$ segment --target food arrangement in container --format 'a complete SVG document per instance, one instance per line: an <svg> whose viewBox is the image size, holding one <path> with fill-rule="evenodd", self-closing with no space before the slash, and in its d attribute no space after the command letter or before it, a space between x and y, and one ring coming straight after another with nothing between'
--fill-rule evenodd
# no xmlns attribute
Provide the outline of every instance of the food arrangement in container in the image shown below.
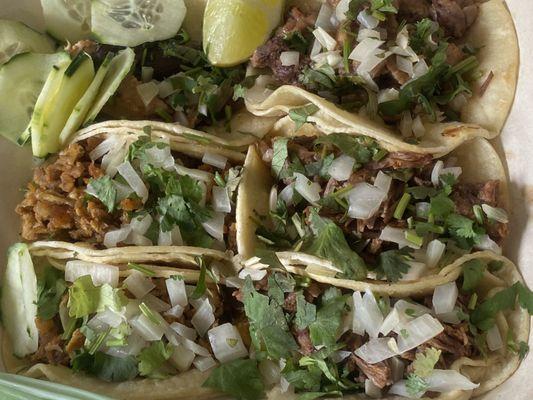
<svg viewBox="0 0 533 400"><path fill-rule="evenodd" d="M508 192L513 183L495 144L513 104L518 79L519 49L513 19L502 0L334 0L320 1L244 0L72 1L41 0L43 30L12 19L0 19L0 134L9 152L31 152L33 162L16 184L24 188L6 215L15 216L20 226L5 254L0 305L2 319L0 392L5 399L312 399L491 398L527 360L533 295L506 246L517 228L512 214L516 201Z"/></svg>

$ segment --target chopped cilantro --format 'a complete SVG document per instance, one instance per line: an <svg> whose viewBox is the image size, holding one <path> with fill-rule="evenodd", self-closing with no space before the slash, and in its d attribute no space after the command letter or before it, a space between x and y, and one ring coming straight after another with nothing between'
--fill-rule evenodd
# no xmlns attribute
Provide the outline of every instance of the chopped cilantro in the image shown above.
<svg viewBox="0 0 533 400"><path fill-rule="evenodd" d="M273 155L271 165L272 171L275 177L279 177L284 166L288 158L288 150L287 146L288 142L288 138L280 138L273 141Z"/></svg>
<svg viewBox="0 0 533 400"><path fill-rule="evenodd" d="M316 320L310 324L309 329L311 340L315 347L322 345L329 347L336 344L338 331L342 322L342 315L346 301L346 297L341 295L337 288L333 288L328 288L322 297L320 306L316 313Z"/></svg>
<svg viewBox="0 0 533 400"><path fill-rule="evenodd" d="M367 137L355 136L343 133L331 133L333 134L324 135L319 137L315 140L315 144L323 144L332 145L336 147L345 154L355 159L358 164L365 164L373 160L374 156L382 150L378 143L372 139Z"/></svg>
<svg viewBox="0 0 533 400"><path fill-rule="evenodd" d="M400 250L390 250L379 253L378 266L376 269L378 279L384 277L391 282L397 282L402 276L408 272L410 265L406 262L410 251L407 247Z"/></svg>
<svg viewBox="0 0 533 400"><path fill-rule="evenodd" d="M430 199L430 213L437 218L444 219L450 214L454 212L455 208L455 204L445 193L440 193Z"/></svg>
<svg viewBox="0 0 533 400"><path fill-rule="evenodd" d="M48 320L52 319L58 312L61 300L67 288L64 278L64 272L50 266L45 268L43 274L38 277L37 282L37 306L38 310L37 315L40 319Z"/></svg>
<svg viewBox="0 0 533 400"><path fill-rule="evenodd" d="M93 356L87 352L83 352L76 355L72 361L72 367L73 371L82 371L108 382L120 382L133 380L138 375L137 362L136 358L133 356L121 357L116 357L100 352L96 352Z"/></svg>
<svg viewBox="0 0 533 400"><path fill-rule="evenodd" d="M482 278L487 266L485 263L478 259L474 259L467 262L463 265L463 281L462 290L467 292L471 291L477 287Z"/></svg>
<svg viewBox="0 0 533 400"><path fill-rule="evenodd" d="M200 274L195 288L191 296L192 299L198 299L202 297L205 293L207 288L206 285L206 278L207 264L203 257L199 256L195 258L198 265L200 269Z"/></svg>
<svg viewBox="0 0 533 400"><path fill-rule="evenodd" d="M298 108L290 109L289 114L290 119L294 121L296 125L296 130L299 130L307 121L308 123L308 118L314 114L319 111L319 107L312 103Z"/></svg>
<svg viewBox="0 0 533 400"><path fill-rule="evenodd" d="M162 341L157 341L152 343L149 347L143 349L138 356L139 364L138 366L140 375L143 376L155 379L163 379L168 376L171 371L170 368L166 368L165 364L172 354L174 350L173 346L169 344L165 345Z"/></svg>
<svg viewBox="0 0 533 400"><path fill-rule="evenodd" d="M239 400L255 400L263 397L264 393L264 386L259 371L256 360L248 359L244 360L237 360L223 364L214 369L202 386L212 388L227 394Z"/></svg>
<svg viewBox="0 0 533 400"><path fill-rule="evenodd" d="M423 353L417 353L412 365L414 373L420 377L424 378L428 377L433 370L439 359L442 351L436 349L432 347L428 347Z"/></svg>
<svg viewBox="0 0 533 400"><path fill-rule="evenodd" d="M295 318L295 322L298 329L302 330L306 328L316 320L316 306L313 304L306 301L302 293L301 292L297 294L296 300L297 308Z"/></svg>
<svg viewBox="0 0 533 400"><path fill-rule="evenodd" d="M105 205L109 213L114 212L117 195L117 190L112 180L109 176L105 175L99 178L91 178L88 183L87 188L87 193L101 201Z"/></svg>
<svg viewBox="0 0 533 400"><path fill-rule="evenodd" d="M425 379L413 373L410 373L407 378L406 386L408 394L415 397L418 397L426 391L429 387L429 385Z"/></svg>
<svg viewBox="0 0 533 400"><path fill-rule="evenodd" d="M104 311L106 307L118 311L126 304L127 300L122 290L113 288L107 284L96 287L93 283L90 275L86 275L77 279L68 290L69 293L68 298L69 298L67 306L71 317L80 318L97 312Z"/></svg>

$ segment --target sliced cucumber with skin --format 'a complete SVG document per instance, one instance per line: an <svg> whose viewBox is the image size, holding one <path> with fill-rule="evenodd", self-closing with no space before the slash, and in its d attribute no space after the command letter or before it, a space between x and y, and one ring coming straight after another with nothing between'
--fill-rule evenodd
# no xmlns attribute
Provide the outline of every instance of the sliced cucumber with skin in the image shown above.
<svg viewBox="0 0 533 400"><path fill-rule="evenodd" d="M67 40L73 43L79 40L89 38L91 31L91 4L90 0L41 0L45 22L47 32L59 41L63 41Z"/></svg>
<svg viewBox="0 0 533 400"><path fill-rule="evenodd" d="M167 39L176 35L184 20L187 10L183 0L159 0L151 1L125 0L118 2L111 2L107 0L92 0L91 9L92 32L95 39L101 43L133 47L148 42Z"/></svg>
<svg viewBox="0 0 533 400"><path fill-rule="evenodd" d="M60 134L64 127L75 106L84 94L94 78L95 74L93 61L90 56L85 53L80 53L70 64L63 74L58 88L54 96L47 103L43 111L43 126L41 131L37 132L32 131L32 143L33 155L41 158L57 152L60 147L59 138Z"/></svg>
<svg viewBox="0 0 533 400"><path fill-rule="evenodd" d="M34 30L20 22L0 19L0 65L4 64L14 56L21 53L28 52L47 54L55 52L55 45L52 39Z"/></svg>
<svg viewBox="0 0 533 400"><path fill-rule="evenodd" d="M66 53L61 52L54 54L44 54L24 53L15 56L7 63L0 67L0 109L0 134L10 140L16 142L26 129L30 121L35 103L42 89L46 79L53 65L62 60L69 57Z"/></svg>
<svg viewBox="0 0 533 400"><path fill-rule="evenodd" d="M97 96L111 65L113 54L108 53L98 70L93 80L85 93L75 106L60 135L59 140L61 146L63 146L78 129L82 124Z"/></svg>
<svg viewBox="0 0 533 400"><path fill-rule="evenodd" d="M111 62L109 68L100 88L98 94L85 118L84 125L90 124L94 120L111 97L116 91L121 83L130 71L135 59L135 52L130 48L126 48L118 53L116 57Z"/></svg>
<svg viewBox="0 0 533 400"><path fill-rule="evenodd" d="M8 259L3 280L1 301L3 325L7 332L13 345L14 355L18 357L24 357L36 352L38 348L38 332L35 320L37 316L37 280L30 253L26 244L19 243L10 247L7 253Z"/></svg>

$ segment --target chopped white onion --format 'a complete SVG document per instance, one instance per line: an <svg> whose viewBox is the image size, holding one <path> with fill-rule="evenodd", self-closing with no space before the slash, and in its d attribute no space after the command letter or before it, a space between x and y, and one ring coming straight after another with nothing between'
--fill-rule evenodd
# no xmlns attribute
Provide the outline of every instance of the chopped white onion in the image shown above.
<svg viewBox="0 0 533 400"><path fill-rule="evenodd" d="M65 269L65 280L68 282L73 282L81 276L90 275L93 283L96 286L100 286L104 284L107 284L113 287L117 287L119 279L119 268L115 266L77 260L72 260L66 262Z"/></svg>
<svg viewBox="0 0 533 400"><path fill-rule="evenodd" d="M282 66L297 66L299 65L299 61L300 53L296 51L285 51L280 54L280 59Z"/></svg>
<svg viewBox="0 0 533 400"><path fill-rule="evenodd" d="M122 323L123 323L125 319L123 314L114 311L106 307L104 311L98 313L94 316L93 320L97 320L105 324L110 327L114 328L118 327Z"/></svg>
<svg viewBox="0 0 533 400"><path fill-rule="evenodd" d="M191 320L192 325L194 326L199 335L203 337L215 321L215 317L213 311L213 309L209 301L206 299L203 303L201 307L195 313Z"/></svg>
<svg viewBox="0 0 533 400"><path fill-rule="evenodd" d="M352 296L352 331L357 334L362 336L365 332L365 329L363 321L364 317L364 313L362 312L363 308L363 302L361 292L355 291Z"/></svg>
<svg viewBox="0 0 533 400"><path fill-rule="evenodd" d="M136 87L137 92L145 107L147 107L158 94L159 90L158 84L152 81L146 83L140 84Z"/></svg>
<svg viewBox="0 0 533 400"><path fill-rule="evenodd" d="M172 306L180 305L180 306L184 307L188 304L188 300L185 285L185 281L179 279L177 280L172 278L168 278L165 282L169 297Z"/></svg>
<svg viewBox="0 0 533 400"><path fill-rule="evenodd" d="M104 235L104 239L103 243L105 247L110 248L117 247L117 244L123 242L127 239L130 234L132 229L130 225L126 225L121 228L117 230L109 231Z"/></svg>
<svg viewBox="0 0 533 400"><path fill-rule="evenodd" d="M363 307L361 311L363 324L365 330L371 338L376 338L378 335L381 327L383 323L383 315L380 309L374 296L371 292L367 291L363 296Z"/></svg>
<svg viewBox="0 0 533 400"><path fill-rule="evenodd" d="M343 61L343 57L341 56L339 51L335 51L333 52L329 52L327 55L326 59L328 64L331 66L335 68L339 66L342 62Z"/></svg>
<svg viewBox="0 0 533 400"><path fill-rule="evenodd" d="M346 155L342 155L337 158L333 160L329 168L328 172L331 177L338 181L345 181L349 179L353 171L353 168L355 164L355 159Z"/></svg>
<svg viewBox="0 0 533 400"><path fill-rule="evenodd" d="M152 310L156 312L164 312L170 310L171 306L171 305L167 303L155 296L151 294L147 294L142 298L142 302L143 302Z"/></svg>
<svg viewBox="0 0 533 400"><path fill-rule="evenodd" d="M420 395L415 397L407 390L407 385L406 387L407 380L400 380L398 381L392 385L388 392L388 394L392 394L408 398L420 398L423 393L420 393Z"/></svg>
<svg viewBox="0 0 533 400"><path fill-rule="evenodd" d="M196 368L201 372L205 372L212 368L216 366L217 364L213 357L209 356L205 357L200 356L196 357L193 363Z"/></svg>
<svg viewBox="0 0 533 400"><path fill-rule="evenodd" d="M115 357L124 358L130 356L136 356L146 347L148 343L139 335L135 332L132 332L127 338L127 342L126 346L114 347L116 346L110 347L104 350L105 353Z"/></svg>
<svg viewBox="0 0 533 400"><path fill-rule="evenodd" d="M295 185L291 184L284 187L279 194L279 198L285 202L287 206L291 205L292 203L294 192L294 186Z"/></svg>
<svg viewBox="0 0 533 400"><path fill-rule="evenodd" d="M433 338L443 331L445 329L440 322L429 314L425 314L407 323L398 336L398 345L399 353L403 353L417 347Z"/></svg>
<svg viewBox="0 0 533 400"><path fill-rule="evenodd" d="M213 181L214 175L208 172L196 169L188 168L178 164L175 164L174 168L179 175L185 176L189 176L195 180L204 182L209 183Z"/></svg>
<svg viewBox="0 0 533 400"><path fill-rule="evenodd" d="M415 204L415 208L416 216L422 218L428 218L430 210L430 203L428 202L418 202Z"/></svg>
<svg viewBox="0 0 533 400"><path fill-rule="evenodd" d="M145 150L146 159L146 163L151 165L155 167L162 168L168 171L174 168L175 160L171 153L169 146L160 147L155 146Z"/></svg>
<svg viewBox="0 0 533 400"><path fill-rule="evenodd" d="M385 62L386 59L390 56L391 52L386 52L386 54L383 50L377 49L374 54L369 54L361 63L357 68L358 74L370 73L381 64Z"/></svg>
<svg viewBox="0 0 533 400"><path fill-rule="evenodd" d="M362 42L364 39L369 38L378 39L378 40L382 38L380 32L376 30L371 29L361 28L358 33L357 40L357 42Z"/></svg>
<svg viewBox="0 0 533 400"><path fill-rule="evenodd" d="M449 104L451 108L455 111L460 112L466 105L468 101L467 97L464 93L460 93L454 97L450 102Z"/></svg>
<svg viewBox="0 0 533 400"><path fill-rule="evenodd" d="M336 363L340 363L351 355L353 354L353 352L344 350L341 350L334 352L330 357L333 362Z"/></svg>
<svg viewBox="0 0 533 400"><path fill-rule="evenodd" d="M388 315L387 316L384 320L381 326L379 331L382 335L386 336L400 323L400 319L398 311L396 308L392 308Z"/></svg>
<svg viewBox="0 0 533 400"><path fill-rule="evenodd" d="M377 96L378 102L378 104L389 101L396 100L399 98L399 92L397 89L393 88L388 88L390 89L384 89L379 91Z"/></svg>
<svg viewBox="0 0 533 400"><path fill-rule="evenodd" d="M451 311L451 312L438 315L439 320L445 323L452 324L459 324L461 321L458 315L458 309L455 309Z"/></svg>
<svg viewBox="0 0 533 400"><path fill-rule="evenodd" d="M278 363L268 359L261 360L258 365L258 368L261 375L265 384L270 387L280 382L281 376L281 369Z"/></svg>
<svg viewBox="0 0 533 400"><path fill-rule="evenodd" d="M175 92L177 91L169 80L162 80L158 85L158 96L163 99L169 96Z"/></svg>
<svg viewBox="0 0 533 400"><path fill-rule="evenodd" d="M148 198L148 190L146 186L138 174L128 160L117 167L117 170L121 176L122 176L135 192L143 201L144 204Z"/></svg>
<svg viewBox="0 0 533 400"><path fill-rule="evenodd" d="M387 195L389 191L392 183L392 177L388 175L381 171L379 171L375 178L374 185L376 187L383 191Z"/></svg>
<svg viewBox="0 0 533 400"><path fill-rule="evenodd" d="M143 216L136 217L131 220L130 224L132 231L140 235L145 235L145 234L148 230L153 222L153 219L151 215L147 213Z"/></svg>
<svg viewBox="0 0 533 400"><path fill-rule="evenodd" d="M378 211L381 204L386 197L387 193L377 187L364 182L360 182L354 186L354 188L347 194L349 203L348 215L352 218L363 219L367 219L373 216Z"/></svg>
<svg viewBox="0 0 533 400"><path fill-rule="evenodd" d="M315 22L315 27L319 27L327 31L333 31L335 27L332 23L331 20L334 11L332 7L327 3L323 3L320 9Z"/></svg>
<svg viewBox="0 0 533 400"><path fill-rule="evenodd" d="M192 328L186 326L178 322L172 322L174 323L170 324L170 328L173 330L180 336L193 341L196 340L197 334L196 330Z"/></svg>
<svg viewBox="0 0 533 400"><path fill-rule="evenodd" d="M179 318L183 315L184 309L185 308L179 305L175 305L164 313L165 316L176 317L174 318Z"/></svg>
<svg viewBox="0 0 533 400"><path fill-rule="evenodd" d="M383 41L372 38L366 38L358 44L350 54L348 58L355 61L362 62L366 60L369 56L375 54L379 47L385 42Z"/></svg>
<svg viewBox="0 0 533 400"><path fill-rule="evenodd" d="M382 397L381 389L377 386L369 379L365 379L364 386L365 384L365 393L368 397L377 399Z"/></svg>
<svg viewBox="0 0 533 400"><path fill-rule="evenodd" d="M507 213L504 209L500 208L496 208L491 206L487 204L482 204L482 209L489 219L491 219L504 224L509 222L508 214Z"/></svg>
<svg viewBox="0 0 533 400"><path fill-rule="evenodd" d="M278 198L277 187L275 186L274 185L271 189L269 197L269 210L271 211L275 211L277 208Z"/></svg>
<svg viewBox="0 0 533 400"><path fill-rule="evenodd" d="M126 244L129 244L137 246L152 246L152 241L146 237L142 235L140 235L134 232L131 232L127 239L123 242Z"/></svg>
<svg viewBox="0 0 533 400"><path fill-rule="evenodd" d="M442 285L436 287L434 291L432 300L433 308L436 314L445 314L450 312L454 309L458 296L458 290L457 286L455 282L452 282Z"/></svg>
<svg viewBox="0 0 533 400"><path fill-rule="evenodd" d="M391 366L392 378L394 382L401 380L403 376L405 368L405 363L398 357L392 357L390 361Z"/></svg>
<svg viewBox="0 0 533 400"><path fill-rule="evenodd" d="M426 269L426 264L422 262L412 261L407 261L405 262L409 265L409 269L407 273L403 274L403 275L400 279L400 281L414 281L419 279L422 275Z"/></svg>
<svg viewBox="0 0 533 400"><path fill-rule="evenodd" d="M340 22L344 21L347 17L346 18L346 14L349 10L349 8L351 0L340 0L337 5L335 9L335 13L336 17Z"/></svg>
<svg viewBox="0 0 533 400"><path fill-rule="evenodd" d="M182 345L178 344L174 349L172 354L169 359L170 363L180 371L183 372L187 371L191 368L195 355L192 351L186 348Z"/></svg>
<svg viewBox="0 0 533 400"><path fill-rule="evenodd" d="M227 213L231 213L231 204L227 188L218 186L214 186L212 189L212 202L214 211L218 212Z"/></svg>
<svg viewBox="0 0 533 400"><path fill-rule="evenodd" d="M152 290L156 287L151 280L142 273L138 271L134 270L123 282L123 286L128 289L129 292L133 294L136 298L140 299L144 297Z"/></svg>
<svg viewBox="0 0 533 400"><path fill-rule="evenodd" d="M429 69L427 64L425 60L424 59L420 59L414 66L412 79L416 79L423 75L427 73Z"/></svg>
<svg viewBox="0 0 533 400"><path fill-rule="evenodd" d="M334 50L337 45L337 44L336 40L323 29L320 26L313 31L313 34L320 44L329 51L330 51Z"/></svg>
<svg viewBox="0 0 533 400"><path fill-rule="evenodd" d="M171 246L172 244L172 233L171 231L165 232L161 229L159 230L158 239L158 243L157 241L158 246Z"/></svg>
<svg viewBox="0 0 533 400"><path fill-rule="evenodd" d="M483 235L479 237L479 242L474 245L474 248L481 250L488 250L493 252L498 255L502 255L502 248L494 241L487 235Z"/></svg>
<svg viewBox="0 0 533 400"><path fill-rule="evenodd" d="M178 246L182 246L184 242L183 241L181 233L179 226L175 225L171 231L172 244Z"/></svg>
<svg viewBox="0 0 533 400"><path fill-rule="evenodd" d="M205 152L203 157L202 160L203 163L214 166L222 170L223 169L225 168L228 160L227 158L221 155L209 152Z"/></svg>
<svg viewBox="0 0 533 400"><path fill-rule="evenodd" d="M405 72L410 78L413 74L413 63L408 59L404 57L397 55L396 58L396 63L399 70Z"/></svg>
<svg viewBox="0 0 533 400"><path fill-rule="evenodd" d="M450 174L457 178L462 174L462 168L460 167L449 167L447 168L443 168L440 173L439 176L440 177L441 176Z"/></svg>
<svg viewBox="0 0 533 400"><path fill-rule="evenodd" d="M397 333L399 333L404 324L414 319L423 315L431 312L432 311L428 308L419 304L415 303L408 302L402 299L395 302L394 308L398 310L398 315L399 313L401 324L393 330Z"/></svg>
<svg viewBox="0 0 533 400"><path fill-rule="evenodd" d="M402 113L402 116L400 122L399 128L402 134L402 136L406 137L410 137L412 135L413 131L413 122L411 114L411 112L407 110Z"/></svg>
<svg viewBox="0 0 533 400"><path fill-rule="evenodd" d="M202 227L204 228L206 232L218 241L223 242L224 238L224 226L225 214L216 212L210 219L202 223Z"/></svg>
<svg viewBox="0 0 533 400"><path fill-rule="evenodd" d="M225 284L227 287L240 289L241 288L242 288L244 284L244 280L241 279L237 277L227 277L225 280Z"/></svg>
<svg viewBox="0 0 533 400"><path fill-rule="evenodd" d="M388 226L386 226L382 231L380 235L379 239L390 242L397 243L400 248L406 247L410 247L415 249L419 249L420 247L411 242L405 238L406 231L400 228L396 228Z"/></svg>
<svg viewBox="0 0 533 400"><path fill-rule="evenodd" d="M501 349L503 346L503 341L498 327L496 324L488 330L486 336L487 345L489 349L489 350L494 351Z"/></svg>
<svg viewBox="0 0 533 400"><path fill-rule="evenodd" d="M312 182L306 177L302 174L298 173L294 173L295 179L296 177L295 184L295 190L306 200L310 203L317 203L320 199L320 194L321 188L319 184L315 182Z"/></svg>
<svg viewBox="0 0 533 400"><path fill-rule="evenodd" d="M379 23L379 21L374 17L365 9L359 13L357 17L357 21L364 27L369 29L373 29L377 27Z"/></svg>
<svg viewBox="0 0 533 400"><path fill-rule="evenodd" d="M136 317L132 318L129 322L135 332L139 335L144 339L148 341L157 341L161 339L165 331L165 327L161 324L155 324L143 314L141 314Z"/></svg>
<svg viewBox="0 0 533 400"><path fill-rule="evenodd" d="M141 71L141 76L142 82L146 83L151 81L153 77L154 69L155 68L151 67L142 66Z"/></svg>
<svg viewBox="0 0 533 400"><path fill-rule="evenodd" d="M217 359L222 363L226 363L241 358L248 356L248 352L236 327L229 323L225 323L209 330L208 335L209 341L215 357Z"/></svg>
<svg viewBox="0 0 533 400"><path fill-rule="evenodd" d="M395 356L397 353L395 350L395 346L390 344L394 341L394 338L386 337L382 337L380 338L373 338L355 350L355 354L366 362L370 364L374 364L390 358Z"/></svg>
<svg viewBox="0 0 533 400"><path fill-rule="evenodd" d="M419 138L425 135L426 131L426 129L424 125L420 116L421 115L417 115L413 120L413 122L412 129L415 136L415 137Z"/></svg>
<svg viewBox="0 0 533 400"><path fill-rule="evenodd" d="M180 343L186 348L192 351L196 354L203 357L210 357L211 355L209 351L205 348L196 343L195 342L184 337L180 337Z"/></svg>
<svg viewBox="0 0 533 400"><path fill-rule="evenodd" d="M123 141L119 139L115 136L110 136L103 141L99 144L89 153L89 157L94 161L100 158L111 151L117 148L117 146L123 146Z"/></svg>
<svg viewBox="0 0 533 400"><path fill-rule="evenodd" d="M435 164L433 169L431 173L431 181L434 186L439 186L440 182L440 178L441 172L444 167L444 163L442 160L438 160Z"/></svg>
<svg viewBox="0 0 533 400"><path fill-rule="evenodd" d="M428 391L439 392L448 392L458 390L472 390L480 386L472 382L467 378L455 370L448 370L434 369L426 379L428 386Z"/></svg>
<svg viewBox="0 0 533 400"><path fill-rule="evenodd" d="M253 281L259 281L263 279L267 274L267 270L265 269L261 269L243 268L239 273L238 277L243 280L247 277L249 276L252 280Z"/></svg>

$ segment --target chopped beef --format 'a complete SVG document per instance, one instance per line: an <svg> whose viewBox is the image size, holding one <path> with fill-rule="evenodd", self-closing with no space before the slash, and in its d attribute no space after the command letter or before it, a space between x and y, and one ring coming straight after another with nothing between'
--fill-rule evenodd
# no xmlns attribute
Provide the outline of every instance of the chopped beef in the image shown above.
<svg viewBox="0 0 533 400"><path fill-rule="evenodd" d="M309 285L304 291L304 296L307 302L314 303L315 299L316 299L323 293L325 289L324 289L323 285L315 281L311 281Z"/></svg>
<svg viewBox="0 0 533 400"><path fill-rule="evenodd" d="M392 76L399 85L403 85L404 84L410 79L409 75L405 72L400 70L396 64L395 58L389 57L386 62L386 67L391 76Z"/></svg>
<svg viewBox="0 0 533 400"><path fill-rule="evenodd" d="M444 331L435 337L426 342L424 346L433 347L442 351L447 357L451 355L454 360L461 357L470 357L474 352L474 347L471 339L467 332L468 328L466 324L463 323L459 325L454 325L444 324Z"/></svg>
<svg viewBox="0 0 533 400"><path fill-rule="evenodd" d="M85 342L85 337L78 328L73 333L71 338L65 348L66 352L70 354L77 350L82 348Z"/></svg>
<svg viewBox="0 0 533 400"><path fill-rule="evenodd" d="M461 61L465 58L465 54L461 48L453 43L449 43L446 49L446 62L451 65L455 65Z"/></svg>
<svg viewBox="0 0 533 400"><path fill-rule="evenodd" d="M76 143L71 145L61 152L55 160L36 169L34 173L34 181L28 184L28 189L22 202L17 206L16 211L22 218L22 238L31 241L53 237L57 239L92 240L102 243L104 234L118 221L108 213L104 205L99 200L86 198L85 188L89 179L103 176L103 171L92 163L88 156L87 152L82 145Z"/></svg>
<svg viewBox="0 0 533 400"><path fill-rule="evenodd" d="M414 23L419 21L430 16L430 6L427 0L399 0L398 9L398 14L399 20L404 20L410 23Z"/></svg>
<svg viewBox="0 0 533 400"><path fill-rule="evenodd" d="M382 203L381 208L380 215L383 220L383 224L387 224L392 220L395 209L397 203L401 197L404 191L404 186L403 182L397 180L393 180L391 186L389 190L387 199Z"/></svg>
<svg viewBox="0 0 533 400"><path fill-rule="evenodd" d="M233 251L235 255L236 254L238 253L237 242L237 227L235 222L233 222L229 224L227 235L228 250ZM226 223L225 228L227 225Z"/></svg>
<svg viewBox="0 0 533 400"><path fill-rule="evenodd" d="M398 169L405 168L419 168L424 166L428 164L432 161L432 156L428 154L422 154L411 152L390 152L387 156L378 162L372 162L368 164L369 168L376 170L388 168Z"/></svg>
<svg viewBox="0 0 533 400"><path fill-rule="evenodd" d="M33 354L32 359L36 362L43 362L55 365L69 365L69 357L63 348L64 343L59 334L59 329L56 322L53 319L49 320L44 320L37 317L35 320L39 334L39 343L37 352Z"/></svg>
<svg viewBox="0 0 533 400"><path fill-rule="evenodd" d="M83 51L89 54L92 54L96 52L98 48L98 43L91 40L81 40L73 44L67 42L65 49L70 55L73 58Z"/></svg>
<svg viewBox="0 0 533 400"><path fill-rule="evenodd" d="M284 310L291 314L296 312L297 308L297 296L296 292L290 292L285 298L283 306Z"/></svg>
<svg viewBox="0 0 533 400"><path fill-rule="evenodd" d="M309 330L307 328L302 330L300 330L296 328L294 328L293 333L299 346L300 346L300 353L304 355L308 355L312 353L314 351L314 347L311 341Z"/></svg>
<svg viewBox="0 0 533 400"><path fill-rule="evenodd" d="M303 32L309 27L314 26L316 19L316 15L306 15L300 11L297 7L292 7L289 13L289 15L284 25L277 30L277 35L282 37L288 34L295 32Z"/></svg>
<svg viewBox="0 0 533 400"><path fill-rule="evenodd" d="M354 367L358 367L361 372L377 386L382 389L383 388L394 383L392 377L392 371L390 366L387 361L382 361L374 364L370 364L353 354L348 358L348 367L352 370L356 369Z"/></svg>
<svg viewBox="0 0 533 400"><path fill-rule="evenodd" d="M431 11L433 19L437 21L444 30L446 34L458 38L463 37L466 31L475 21L479 12L478 5L473 2L456 0L432 0L432 4Z"/></svg>

